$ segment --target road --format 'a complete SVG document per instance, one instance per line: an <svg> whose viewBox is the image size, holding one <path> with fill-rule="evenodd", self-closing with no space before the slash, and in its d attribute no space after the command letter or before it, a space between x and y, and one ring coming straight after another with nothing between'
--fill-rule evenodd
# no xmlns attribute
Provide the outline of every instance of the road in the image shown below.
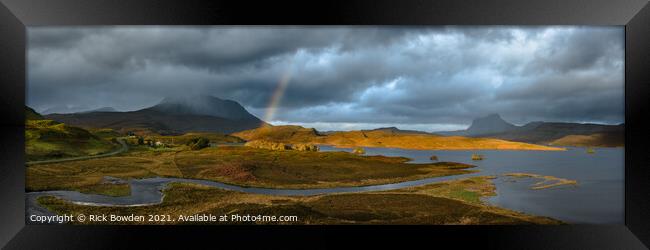
<svg viewBox="0 0 650 250"><path fill-rule="evenodd" d="M54 163L71 161L84 160L98 158L111 156L119 154L127 151L128 150L128 146L124 140L120 138L116 139L121 145L122 147L115 151L110 152L102 154L89 156L84 156L67 158L57 159L48 160L34 161L26 162L26 165L32 165L41 164Z"/></svg>

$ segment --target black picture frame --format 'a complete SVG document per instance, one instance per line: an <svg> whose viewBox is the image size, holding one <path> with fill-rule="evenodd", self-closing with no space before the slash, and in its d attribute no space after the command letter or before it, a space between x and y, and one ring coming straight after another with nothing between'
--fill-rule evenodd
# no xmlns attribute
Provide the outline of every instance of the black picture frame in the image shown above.
<svg viewBox="0 0 650 250"><path fill-rule="evenodd" d="M0 245L7 249L106 249L127 248L145 240L148 248L171 247L174 239L184 246L189 243L205 243L215 248L223 246L224 242L246 245L275 243L303 248L321 248L351 242L362 246L394 244L400 246L419 243L457 246L469 244L490 248L506 249L646 249L650 244L650 167L648 103L650 80L648 72L650 68L650 5L644 0L606 1L571 0L425 1L392 1L386 0L364 1L194 1L106 1L72 0L43 1L27 0L0 0L0 105L2 133L0 147ZM26 26L57 25L219 25L283 25L288 24L311 25L319 24L348 25L625 25L625 46L625 225L508 226L117 226L25 225L24 111L26 76ZM310 245L299 245L300 240Z"/></svg>

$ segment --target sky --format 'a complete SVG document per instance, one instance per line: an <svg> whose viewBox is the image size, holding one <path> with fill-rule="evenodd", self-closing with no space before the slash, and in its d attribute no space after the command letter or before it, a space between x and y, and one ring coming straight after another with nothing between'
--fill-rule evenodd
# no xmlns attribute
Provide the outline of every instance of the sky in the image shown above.
<svg viewBox="0 0 650 250"><path fill-rule="evenodd" d="M296 124L324 131L366 129L392 126L429 132L465 129L474 118L497 113L509 122L520 125L534 121L583 122L618 124L624 122L624 30L622 26L369 26L356 27L336 26L289 27L256 26L86 26L82 27L28 27L28 66L27 105L42 113L68 113L110 107L120 111L132 111L152 106L169 96L209 95L237 101L254 115L274 125Z"/></svg>

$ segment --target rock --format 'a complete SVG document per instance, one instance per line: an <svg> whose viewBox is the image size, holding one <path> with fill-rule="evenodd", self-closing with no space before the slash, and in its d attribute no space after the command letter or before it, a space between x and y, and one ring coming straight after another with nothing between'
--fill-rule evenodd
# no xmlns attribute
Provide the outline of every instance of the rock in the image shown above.
<svg viewBox="0 0 650 250"><path fill-rule="evenodd" d="M303 144L304 143L299 143L297 144L293 144L291 147L291 149L299 151L312 151L316 152L320 150L319 149L317 145L307 143Z"/></svg>
<svg viewBox="0 0 650 250"><path fill-rule="evenodd" d="M292 148L288 145L283 143L274 142L263 140L253 140L255 141L250 141L245 143L244 145L248 147L258 148L265 149L282 151L283 150L289 150Z"/></svg>
<svg viewBox="0 0 650 250"><path fill-rule="evenodd" d="M430 158L430 160L435 161L439 160L438 159L438 158L436 155L432 155Z"/></svg>

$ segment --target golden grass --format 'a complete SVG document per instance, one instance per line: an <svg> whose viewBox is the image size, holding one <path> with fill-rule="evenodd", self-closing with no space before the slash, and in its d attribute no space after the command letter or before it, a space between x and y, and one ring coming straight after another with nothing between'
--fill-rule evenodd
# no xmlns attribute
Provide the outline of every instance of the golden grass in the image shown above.
<svg viewBox="0 0 650 250"><path fill-rule="evenodd" d="M359 131L337 132L327 135L319 135L312 129L308 129L297 126L269 126L261 128L240 132L233 135L246 140L264 140L287 143L309 143L329 145L348 148L359 147L388 147L408 149L453 150L491 149L496 150L566 150L563 148L554 147L489 138L475 138L456 136L441 136L430 134L421 134L393 133L386 131L379 130L373 131Z"/></svg>
<svg viewBox="0 0 650 250"><path fill-rule="evenodd" d="M361 156L343 152L316 152L291 150L287 151L277 151L237 146L222 146L193 151L188 150L186 146L160 150L142 146L133 146L129 151L118 156L67 162L27 166L26 186L28 190L38 191L43 190L75 190L83 192L91 192L102 189L102 177L109 176L120 178L175 177L212 180L237 185L276 188L318 188L348 186L362 186L392 183L431 177L470 173L474 171L468 169L474 167L470 165L443 162L428 164L411 164L405 163L409 159L401 157Z"/></svg>
<svg viewBox="0 0 650 250"><path fill-rule="evenodd" d="M286 150L282 151L242 147L221 146L216 148L208 148L198 151L181 151L176 156L176 164L184 178L206 179L243 186L278 188L294 188L299 189L350 186L362 186L393 183L432 177L470 173L473 166L464 164L444 162L421 164L414 164L406 163L409 159L402 157L362 156L344 152L321 152Z"/></svg>
<svg viewBox="0 0 650 250"><path fill-rule="evenodd" d="M549 143L551 145L565 146L588 147L624 147L624 134L608 133L594 133L596 134L584 135L568 135L561 138L555 140Z"/></svg>

